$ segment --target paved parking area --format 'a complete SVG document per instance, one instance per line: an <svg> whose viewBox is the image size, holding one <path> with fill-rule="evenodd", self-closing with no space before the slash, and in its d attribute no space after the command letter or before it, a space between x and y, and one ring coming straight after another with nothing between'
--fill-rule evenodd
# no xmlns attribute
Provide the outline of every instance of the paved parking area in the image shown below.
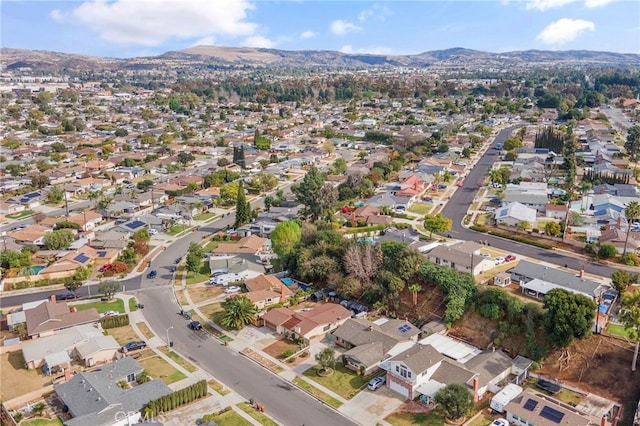
<svg viewBox="0 0 640 426"><path fill-rule="evenodd" d="M237 339L242 340L252 347L256 350L261 350L275 341L278 337L273 330L269 329L266 327L245 327L237 333Z"/></svg>
<svg viewBox="0 0 640 426"><path fill-rule="evenodd" d="M338 411L361 424L376 424L376 422L383 419L392 412L396 411L403 402L402 397L384 386L375 391L363 390L351 400L342 406Z"/></svg>

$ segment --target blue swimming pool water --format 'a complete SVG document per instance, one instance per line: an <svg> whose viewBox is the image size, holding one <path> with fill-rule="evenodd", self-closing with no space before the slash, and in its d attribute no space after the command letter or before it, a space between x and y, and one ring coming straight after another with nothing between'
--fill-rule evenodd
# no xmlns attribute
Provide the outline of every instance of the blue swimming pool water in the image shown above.
<svg viewBox="0 0 640 426"><path fill-rule="evenodd" d="M294 284L294 282L291 278L285 277L286 278L281 278L281 280L285 285L289 286Z"/></svg>

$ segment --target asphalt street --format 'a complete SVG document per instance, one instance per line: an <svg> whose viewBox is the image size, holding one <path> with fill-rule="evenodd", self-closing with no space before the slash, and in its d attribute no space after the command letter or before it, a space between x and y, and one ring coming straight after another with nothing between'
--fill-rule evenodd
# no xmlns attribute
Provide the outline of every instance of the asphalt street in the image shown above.
<svg viewBox="0 0 640 426"><path fill-rule="evenodd" d="M492 145L484 154L470 171L464 181L464 186L456 190L441 211L444 216L452 219L452 230L448 232L456 239L475 241L486 241L492 246L503 250L560 266L566 265L570 268L576 270L583 270L588 273L606 277L610 277L616 269L587 260L566 255L554 250L548 250L470 230L462 225L467 212L483 183L489 170L499 158L500 150L494 149L495 143L504 143L514 129L521 126L514 126L502 130L496 137Z"/></svg>

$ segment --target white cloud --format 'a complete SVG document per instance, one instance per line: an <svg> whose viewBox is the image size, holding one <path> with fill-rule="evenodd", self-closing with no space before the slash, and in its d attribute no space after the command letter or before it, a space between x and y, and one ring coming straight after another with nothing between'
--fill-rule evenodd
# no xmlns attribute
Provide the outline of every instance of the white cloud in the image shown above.
<svg viewBox="0 0 640 426"><path fill-rule="evenodd" d="M300 38L304 39L308 39L316 37L318 34L315 32L311 30L306 30L300 34Z"/></svg>
<svg viewBox="0 0 640 426"><path fill-rule="evenodd" d="M272 48L276 46L275 42L263 36L259 35L254 35L246 38L243 43L243 46L247 47L262 48Z"/></svg>
<svg viewBox="0 0 640 426"><path fill-rule="evenodd" d="M211 46L215 45L215 37L210 35L202 38L196 41L193 45L194 46Z"/></svg>
<svg viewBox="0 0 640 426"><path fill-rule="evenodd" d="M526 7L529 10L534 9L542 11L555 8L559 8L568 4L575 2L577 0L528 0Z"/></svg>
<svg viewBox="0 0 640 426"><path fill-rule="evenodd" d="M384 21L387 16L391 15L391 11L387 6L378 4L374 4L371 8L362 10L358 15L358 19L360 22L364 22L368 20L373 17L380 21Z"/></svg>
<svg viewBox="0 0 640 426"><path fill-rule="evenodd" d="M536 39L546 44L553 45L561 45L574 40L586 31L595 31L595 25L593 22L579 19L574 19L564 18L550 24L541 31Z"/></svg>
<svg viewBox="0 0 640 426"><path fill-rule="evenodd" d="M54 9L49 13L49 17L55 21L62 21L64 18L64 16L62 12L58 9Z"/></svg>
<svg viewBox="0 0 640 426"><path fill-rule="evenodd" d="M586 0L584 5L588 8L595 8L599 7L604 6L614 1L615 0Z"/></svg>
<svg viewBox="0 0 640 426"><path fill-rule="evenodd" d="M391 54L392 50L389 48L381 46L378 46L363 48L354 49L352 45L344 45L340 50L340 52L348 54L363 54L382 55L386 55Z"/></svg>
<svg viewBox="0 0 640 426"><path fill-rule="evenodd" d="M184 39L219 35L235 37L240 36L253 36L257 29L257 24L247 21L247 14L254 6L247 0L118 0L110 2L103 0L85 1L70 13L73 18L98 33L103 40L118 44L134 44L148 46L156 46L171 38Z"/></svg>
<svg viewBox="0 0 640 426"><path fill-rule="evenodd" d="M330 29L333 34L340 35L344 35L350 32L359 31L363 29L352 23L339 19L332 22L330 26Z"/></svg>
<svg viewBox="0 0 640 426"><path fill-rule="evenodd" d="M363 22L373 15L373 13L374 13L372 9L368 9L361 11L358 16L358 20L361 22Z"/></svg>

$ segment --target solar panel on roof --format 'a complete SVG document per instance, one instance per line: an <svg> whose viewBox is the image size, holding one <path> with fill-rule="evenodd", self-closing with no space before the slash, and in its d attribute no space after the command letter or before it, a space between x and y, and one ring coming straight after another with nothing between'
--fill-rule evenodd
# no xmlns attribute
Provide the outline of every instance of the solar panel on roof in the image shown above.
<svg viewBox="0 0 640 426"><path fill-rule="evenodd" d="M565 414L553 408L548 406L544 406L540 413L540 416L549 420L555 423L556 423L560 424Z"/></svg>
<svg viewBox="0 0 640 426"><path fill-rule="evenodd" d="M105 251L97 251L97 255L100 257L105 257L107 254L107 252Z"/></svg>
<svg viewBox="0 0 640 426"><path fill-rule="evenodd" d="M138 220L127 224L126 225L127 227L133 230L141 227L145 225L145 223L141 221Z"/></svg>
<svg viewBox="0 0 640 426"><path fill-rule="evenodd" d="M529 411L533 411L536 407L538 403L539 402L530 398L529 398L524 405L524 408Z"/></svg>
<svg viewBox="0 0 640 426"><path fill-rule="evenodd" d="M404 324L398 328L399 332L404 333L405 333L411 329L411 326L407 324Z"/></svg>
<svg viewBox="0 0 640 426"><path fill-rule="evenodd" d="M75 259L74 260L80 263L84 263L91 259L83 253L82 253L73 258Z"/></svg>

